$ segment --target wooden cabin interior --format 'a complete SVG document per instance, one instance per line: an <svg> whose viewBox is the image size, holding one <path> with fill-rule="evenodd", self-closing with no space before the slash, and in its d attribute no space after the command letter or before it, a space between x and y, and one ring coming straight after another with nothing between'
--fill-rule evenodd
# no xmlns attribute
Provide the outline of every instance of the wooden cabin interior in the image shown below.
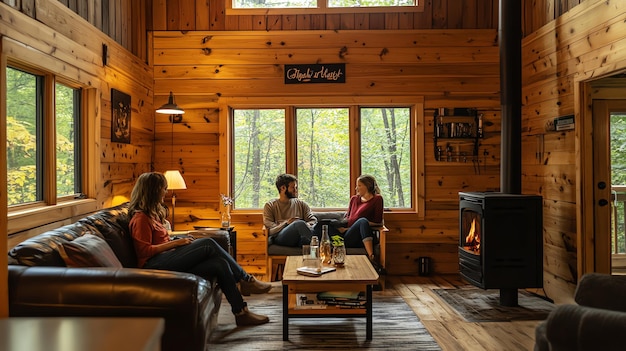
<svg viewBox="0 0 626 351"><path fill-rule="evenodd" d="M7 193L0 192L2 212L0 227L8 237L0 245L5 251L31 236L74 221L88 213L127 201L136 177L146 171L182 170L188 189L176 191L175 230L218 225L221 211L220 194L232 194L232 131L229 108L330 104L410 104L415 108L413 202L410 208L385 211L385 223L389 230L386 246L386 269L389 276L418 275L418 257L432 257L434 275L458 274L459 192L499 191L501 186L501 122L499 22L499 0L420 0L417 7L400 11L390 9L298 12L232 10L229 0L73 0L3 0L0 4L1 85L5 88L7 64L29 67L83 88L82 198L58 200L53 193L37 206L7 207ZM543 294L556 303L571 302L578 277L587 272L611 272L609 206L598 205L610 192L596 185L607 175L606 124L598 123L600 116L620 109L626 102L626 20L626 2L594 0L520 0L521 30L521 175L522 193L543 196ZM442 108L474 107L482 116L484 132L472 161L437 159L433 133L435 112ZM237 261L249 272L262 277L267 274L265 247L267 240L262 231L262 211L233 208L231 221L237 232ZM343 63L347 80L342 84L285 85L284 64ZM112 89L129 95L132 114L129 143L112 141ZM167 102L171 91L185 112L182 123L170 123L168 116L155 113L155 109ZM1 137L7 139L6 95L0 95ZM574 129L553 130L554 119L573 115ZM0 292L0 317L8 317L6 284ZM7 183L6 168L0 174L5 189L20 185ZM6 142L0 155L7 162ZM7 281L6 270L0 270L0 279ZM359 169L349 169L354 179Z"/></svg>

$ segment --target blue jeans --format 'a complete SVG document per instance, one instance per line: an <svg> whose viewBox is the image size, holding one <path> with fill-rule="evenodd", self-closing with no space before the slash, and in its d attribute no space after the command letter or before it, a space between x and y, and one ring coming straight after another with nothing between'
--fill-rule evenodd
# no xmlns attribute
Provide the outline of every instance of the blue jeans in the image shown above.
<svg viewBox="0 0 626 351"><path fill-rule="evenodd" d="M240 281L247 277L247 273L243 269L216 241L211 238L202 238L192 241L189 245L180 246L153 256L146 263L143 268L174 271L192 273L208 280L212 277L216 277L219 285L222 291L229 302L233 313L241 312L246 305L236 285Z"/></svg>
<svg viewBox="0 0 626 351"><path fill-rule="evenodd" d="M344 245L348 248L357 248L364 247L363 241L368 240L374 240L373 232L368 220L363 217L357 220L343 235L344 239Z"/></svg>
<svg viewBox="0 0 626 351"><path fill-rule="evenodd" d="M313 232L306 222L302 220L296 220L284 228L278 233L274 237L273 242L278 245L285 246L296 247L304 245L310 243Z"/></svg>

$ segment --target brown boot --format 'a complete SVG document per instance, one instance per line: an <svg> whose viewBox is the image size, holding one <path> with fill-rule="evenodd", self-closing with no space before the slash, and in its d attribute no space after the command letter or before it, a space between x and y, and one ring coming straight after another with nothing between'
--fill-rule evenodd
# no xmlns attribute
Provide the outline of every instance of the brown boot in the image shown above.
<svg viewBox="0 0 626 351"><path fill-rule="evenodd" d="M270 283L263 282L254 278L250 281L241 280L240 284L240 291L243 296L248 296L251 294L262 294L266 293L270 291L272 286Z"/></svg>
<svg viewBox="0 0 626 351"><path fill-rule="evenodd" d="M269 322L269 318L267 316L256 314L248 310L245 306L242 311L236 314L235 313L236 322L237 326L251 326L263 324Z"/></svg>

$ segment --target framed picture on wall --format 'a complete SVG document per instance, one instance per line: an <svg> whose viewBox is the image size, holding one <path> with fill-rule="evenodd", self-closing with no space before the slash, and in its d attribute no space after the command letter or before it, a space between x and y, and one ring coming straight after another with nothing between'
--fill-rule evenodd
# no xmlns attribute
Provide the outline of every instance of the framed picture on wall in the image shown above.
<svg viewBox="0 0 626 351"><path fill-rule="evenodd" d="M130 136L131 130L131 96L115 89L111 89L112 116L111 123L111 141L114 142L130 144L131 142Z"/></svg>

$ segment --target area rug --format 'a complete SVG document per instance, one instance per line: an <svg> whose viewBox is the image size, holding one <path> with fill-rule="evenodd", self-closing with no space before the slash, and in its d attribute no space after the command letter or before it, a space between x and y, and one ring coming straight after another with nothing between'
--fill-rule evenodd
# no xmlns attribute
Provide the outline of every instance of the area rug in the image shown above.
<svg viewBox="0 0 626 351"><path fill-rule="evenodd" d="M404 300L400 297L374 295L373 320L373 340L366 341L365 318L289 318L289 341L282 341L282 304L281 293L272 293L264 295L255 295L245 298L252 312L268 315L271 322L260 326L246 327L237 327L228 302L224 299L220 312L218 326L211 340L210 350L325 350L442 350Z"/></svg>
<svg viewBox="0 0 626 351"><path fill-rule="evenodd" d="M510 321L533 320L543 320L555 308L554 304L524 290L518 290L518 306L514 307L500 306L500 291L496 289L485 290L477 288L469 288L465 289L433 289L441 298L465 319L469 322L495 322Z"/></svg>

